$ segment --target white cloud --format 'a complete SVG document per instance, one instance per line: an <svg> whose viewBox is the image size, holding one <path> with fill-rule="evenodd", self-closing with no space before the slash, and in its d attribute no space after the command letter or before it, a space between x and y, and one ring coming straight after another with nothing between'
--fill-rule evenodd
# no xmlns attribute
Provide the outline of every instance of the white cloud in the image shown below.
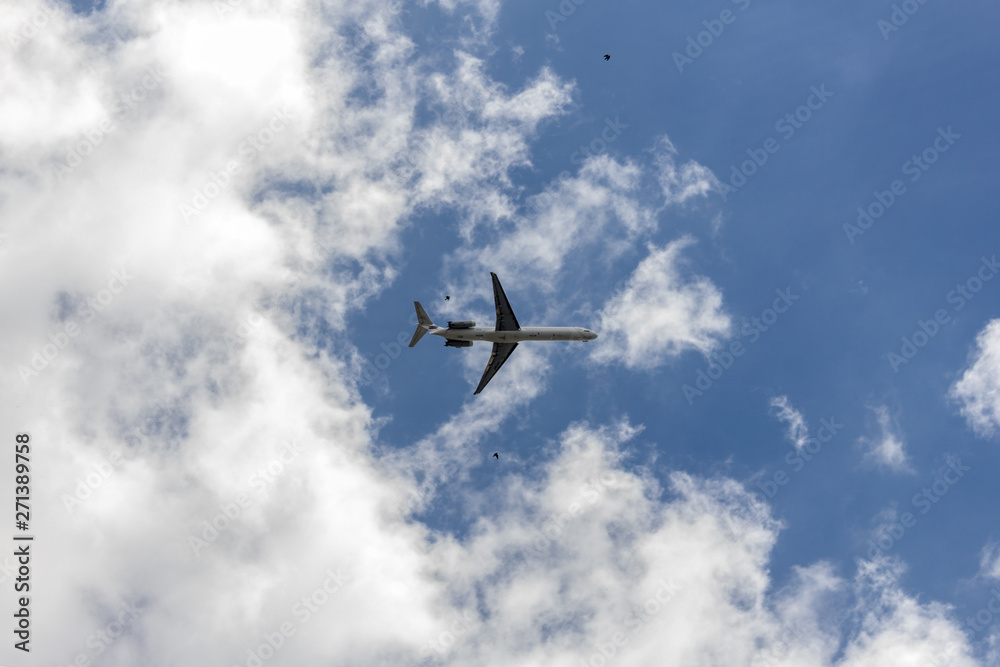
<svg viewBox="0 0 1000 667"><path fill-rule="evenodd" d="M961 412L972 429L982 437L992 436L1000 425L1000 319L994 319L977 336L977 348L970 360L970 364L961 377L951 388L950 396L961 404Z"/></svg>
<svg viewBox="0 0 1000 667"><path fill-rule="evenodd" d="M786 437L793 444L797 450L801 450L805 445L809 438L808 433L808 427L802 413L792 407L787 396L782 395L771 399L770 406L776 409L776 417L787 424Z"/></svg>
<svg viewBox="0 0 1000 667"><path fill-rule="evenodd" d="M469 242L455 253L452 262L468 274L470 265L509 274L517 273L522 280L542 289L552 290L567 259L577 257L587 249L594 249L621 235L631 240L639 234L653 230L656 224L653 212L636 201L641 185L642 169L634 163L622 164L604 155L586 160L576 176L564 174L547 190L529 198L527 206L528 217L514 217L512 228L486 247L473 242L473 228L466 229L465 234Z"/></svg>
<svg viewBox="0 0 1000 667"><path fill-rule="evenodd" d="M630 159L619 160L606 153L608 132L616 139L629 128L617 119L607 119L596 131L595 140L605 147L601 152L586 157L578 150L566 156L567 167L580 163L576 173L565 170L543 191L528 197L523 215L514 215L513 205L503 200L491 201L478 218L470 218L463 229L467 244L453 255L452 262L466 272L471 263L486 269L520 273L522 279L543 290L553 290L568 259L572 261L574 276L586 270L579 259L587 253L595 253L605 259L614 259L633 247L636 240L657 231L659 214L669 207L682 204L709 191L714 178L708 169L693 161L677 166L677 151L666 137L659 138L649 152L652 165L645 165ZM502 232L499 239L491 238L485 245L475 235L484 220ZM649 182L654 176L659 183L659 193ZM569 100L560 96L560 105Z"/></svg>
<svg viewBox="0 0 1000 667"><path fill-rule="evenodd" d="M872 438L863 436L858 441L866 450L864 454L864 461L877 466L887 468L895 472L914 472L905 450L905 446L897 424L890 417L887 406L882 405L872 408L878 420L879 435Z"/></svg>
<svg viewBox="0 0 1000 667"><path fill-rule="evenodd" d="M436 547L437 576L450 582L449 592L458 605L427 638L424 649L445 664L576 664L613 656L621 664L790 664L845 665L900 664L889 659L894 650L916 664L949 650L955 665L973 665L963 634L945 606L917 601L899 588L900 567L892 561L862 562L852 591L827 562L799 568L786 588L773 592L766 567L780 527L766 509L732 480L702 480L677 472L669 477L671 500L661 500L661 489L647 476L624 471L619 464L625 444L635 436L635 428L626 423L595 429L579 423L562 434L557 454L535 481L519 475L502 479L489 491L491 499L465 541L443 540ZM470 621L453 625L452 620L467 612Z"/></svg>
<svg viewBox="0 0 1000 667"><path fill-rule="evenodd" d="M703 196L718 188L720 182L708 168L692 160L678 166L676 162L678 152L668 137L664 136L658 140L657 148L654 152L656 165L658 169L658 179L661 187L665 205L682 204L694 197Z"/></svg>
<svg viewBox="0 0 1000 667"><path fill-rule="evenodd" d="M881 665L923 665L947 659L947 664L964 667L979 664L971 657L966 638L955 619L951 607L935 602L921 603L903 592L898 585L904 569L896 560L879 559L875 561L860 561L855 583L855 595L858 601L856 612L861 622L856 635L844 649L843 656L836 664L845 667L875 667Z"/></svg>
<svg viewBox="0 0 1000 667"><path fill-rule="evenodd" d="M653 368L688 350L695 350L707 355L728 335L731 325L730 317L722 310L722 294L710 280L702 276L686 277L681 274L681 251L695 241L690 237L683 237L660 249L649 245L649 256L640 262L622 290L613 295L600 313L599 338L593 358L601 363L620 362L631 368Z"/></svg>
<svg viewBox="0 0 1000 667"><path fill-rule="evenodd" d="M619 664L743 664L783 640L785 623L800 624L786 655L830 657L839 631L817 623L829 594L844 587L825 565L808 565L785 591L772 595L768 565L779 527L766 508L734 481L671 473L666 499L650 471L622 467L635 426L573 424L532 474L503 477L488 496L462 485L470 449L540 391L539 358L520 353L490 386L511 388L469 403L417 445L395 443L406 455L387 456L373 436L378 424L356 390L344 328L350 312L394 279L400 232L421 209L504 201L506 172L525 161L536 124L562 111L569 87L547 71L510 95L462 56L455 71L437 71L417 56L390 3L242 3L221 18L212 6L162 1L116 4L85 18L54 4L46 26L0 66L0 146L3 280L23 288L4 291L0 359L7 370L42 359L25 382L13 370L0 386L0 417L33 436L34 581L45 594L32 597L37 663L241 665L415 664L432 641L441 646L466 610L468 627L438 655L444 664L577 665L625 634ZM917 602L886 581L894 612L844 640L858 663L878 650L935 650L957 632L941 607ZM428 502L447 485L482 511L462 540L413 518L410 499L420 491ZM52 172L157 64L164 77L61 179ZM419 105L461 103L447 91L475 92L469 126L415 125ZM675 241L632 277L636 295L671 274ZM42 5L24 3L0 13L3 28L16 27ZM609 199L640 229L648 218L609 185ZM197 188L208 200L189 225L178 210ZM292 122L262 139L275 111L287 108ZM720 326L711 316L686 344L695 347ZM237 158L241 167L224 186L212 178ZM630 179L629 168L604 164L602 177ZM104 21L130 37L107 44ZM138 610L123 631L116 621L122 607ZM481 360L467 358L469 378L481 372ZM242 153L247 136L255 136L263 147ZM115 636L97 654L97 632ZM706 285L707 313L719 313ZM123 267L134 279L110 283Z"/></svg>
<svg viewBox="0 0 1000 667"><path fill-rule="evenodd" d="M470 468L481 463L481 459L468 457L468 445L483 440L486 435L497 432L501 424L523 409L542 392L546 376L550 366L542 352L529 346L521 346L504 365L502 372L497 374L484 392L471 401L464 404L456 414L409 448L386 453L385 462L401 476L412 476L415 471L420 471L423 480L414 480L409 505L411 510L424 509L440 488L468 478ZM481 345L463 356L469 395L478 384L491 352L491 345Z"/></svg>
<svg viewBox="0 0 1000 667"><path fill-rule="evenodd" d="M38 626L54 629L32 651L47 664L70 664L80 655L97 658L87 636L112 622L120 604L135 601L143 612L100 658L106 664L239 664L286 620L297 630L270 664L306 664L340 659L356 665L410 652L433 627L436 585L420 572L428 545L426 528L403 517L415 485L372 457L371 420L344 362L316 349L343 345L345 315L392 280L399 233L417 210L488 199L511 167L524 162L533 128L567 101L569 86L547 71L510 96L459 53L458 70L429 72L395 24L392 5L323 6L301 3L242 4L220 19L211 5L161 3L115 6L84 19L55 4L46 27L0 67L3 158L4 277L26 287L0 296L18 321L4 320L1 353L5 369L30 368L25 382L14 372L3 386L3 416L33 434L38 464L37 533L52 540L34 563L58 596L36 610ZM459 133L442 121L415 127L417 104L465 105L464 92L478 85L472 121ZM302 623L295 610L298 599L315 595L325 600L321 622ZM104 21L132 38L97 48ZM5 27L26 20L41 4L1 12ZM349 579L335 594L321 591L328 569ZM437 157L455 147L474 169L459 169ZM52 171L72 150L83 154L65 174ZM291 441L303 450L289 460L283 443ZM163 76L142 87L150 66ZM129 284L108 281L124 268ZM270 120L287 109L280 131ZM181 203L199 211L186 221ZM518 378L516 360L503 381ZM230 161L239 168L219 177ZM124 95L131 109L116 110Z"/></svg>
<svg viewBox="0 0 1000 667"><path fill-rule="evenodd" d="M470 13L462 13L462 32L460 40L463 48L470 48L489 45L489 39L495 31L497 19L499 15L501 6L500 0L436 0L437 4L446 12L450 14L461 8L468 6L476 10L478 17L474 16ZM430 4L430 0L424 0L424 4ZM482 20L477 22L476 17Z"/></svg>

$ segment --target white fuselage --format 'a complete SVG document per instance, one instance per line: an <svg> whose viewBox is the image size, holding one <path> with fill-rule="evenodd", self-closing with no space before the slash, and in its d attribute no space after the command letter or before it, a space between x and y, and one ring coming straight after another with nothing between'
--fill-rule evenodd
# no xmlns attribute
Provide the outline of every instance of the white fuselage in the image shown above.
<svg viewBox="0 0 1000 667"><path fill-rule="evenodd" d="M498 331L493 328L477 327L456 329L452 328L433 327L429 329L429 333L451 340L472 341L479 341L495 343L516 343L528 341L587 341L595 339L597 334L587 329L578 327L526 327L513 331Z"/></svg>

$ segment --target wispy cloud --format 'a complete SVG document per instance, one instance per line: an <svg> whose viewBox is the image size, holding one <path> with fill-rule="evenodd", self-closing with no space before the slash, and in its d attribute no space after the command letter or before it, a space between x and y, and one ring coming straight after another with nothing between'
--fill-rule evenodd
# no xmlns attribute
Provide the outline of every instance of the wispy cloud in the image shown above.
<svg viewBox="0 0 1000 667"><path fill-rule="evenodd" d="M649 245L649 254L636 268L621 291L612 296L599 314L601 337L592 358L601 363L620 362L631 368L653 368L689 349L708 355L728 335L731 325L730 317L723 311L721 292L707 277L684 275L681 252L695 241L690 237L683 237L662 248Z"/></svg>
<svg viewBox="0 0 1000 667"><path fill-rule="evenodd" d="M664 136L658 139L657 150L654 150L655 160L658 171L657 177L661 187L665 205L682 204L695 197L704 196L710 192L718 189L719 182L710 169L692 160L682 164L677 163L678 152L668 137Z"/></svg>
<svg viewBox="0 0 1000 667"><path fill-rule="evenodd" d="M804 447L808 439L808 427L802 413L793 408L787 396L783 395L771 399L770 406L776 410L775 416L787 424L786 437L799 451Z"/></svg>
<svg viewBox="0 0 1000 667"><path fill-rule="evenodd" d="M915 472L910 463L899 427L891 417L887 406L882 405L872 408L877 420L879 434L873 437L863 436L857 441L865 450L864 461L875 466L886 468L895 472Z"/></svg>

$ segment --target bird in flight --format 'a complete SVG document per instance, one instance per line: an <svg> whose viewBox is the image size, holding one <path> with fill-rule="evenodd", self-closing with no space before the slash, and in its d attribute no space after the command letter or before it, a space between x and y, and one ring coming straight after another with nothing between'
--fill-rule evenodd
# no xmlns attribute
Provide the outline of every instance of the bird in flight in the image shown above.
<svg viewBox="0 0 1000 667"><path fill-rule="evenodd" d="M499 457L497 452L496 452L492 455L498 460L499 460Z"/></svg>
<svg viewBox="0 0 1000 667"><path fill-rule="evenodd" d="M450 296L446 295L445 299L446 301L450 301Z"/></svg>
<svg viewBox="0 0 1000 667"><path fill-rule="evenodd" d="M610 54L605 54L604 57L605 61L609 61L611 57Z"/></svg>

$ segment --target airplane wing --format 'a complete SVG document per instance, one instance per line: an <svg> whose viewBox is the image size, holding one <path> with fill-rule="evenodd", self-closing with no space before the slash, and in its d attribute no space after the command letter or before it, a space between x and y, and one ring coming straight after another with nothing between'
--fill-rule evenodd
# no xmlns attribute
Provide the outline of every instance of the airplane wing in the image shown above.
<svg viewBox="0 0 1000 667"><path fill-rule="evenodd" d="M474 394L479 394L506 361L517 346L517 343L494 343L492 353L486 368L479 384ZM499 284L496 280L496 276L494 274L494 284L499 289ZM498 298L498 315L500 310ZM502 290L497 294L503 295ZM498 330L500 325L498 316ZM505 297L503 302L507 303Z"/></svg>
<svg viewBox="0 0 1000 667"><path fill-rule="evenodd" d="M496 331L516 331L520 329L519 324L514 314L496 274L491 272L495 297L496 319ZM509 356L510 352L507 352L503 357ZM496 355L496 348L494 348L494 358ZM502 364L503 360L499 362Z"/></svg>

